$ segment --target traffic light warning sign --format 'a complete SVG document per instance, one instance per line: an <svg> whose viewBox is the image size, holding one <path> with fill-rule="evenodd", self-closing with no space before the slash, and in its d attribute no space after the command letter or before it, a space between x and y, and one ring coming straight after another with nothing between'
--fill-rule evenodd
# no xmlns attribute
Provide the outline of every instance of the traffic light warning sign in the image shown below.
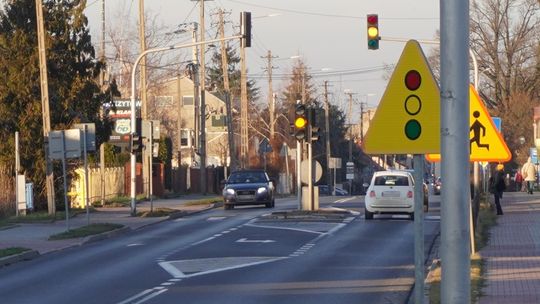
<svg viewBox="0 0 540 304"><path fill-rule="evenodd" d="M506 162L511 159L511 154L505 142L500 133L497 129L491 117L473 86L471 85L469 90L470 98L470 122L469 127L470 161ZM429 161L440 161L440 154L427 154L426 157Z"/></svg>
<svg viewBox="0 0 540 304"><path fill-rule="evenodd" d="M414 40L409 40L406 45L392 75L365 137L364 144L364 151L369 154L415 154L436 153L440 152L440 98L439 89L419 43Z"/></svg>

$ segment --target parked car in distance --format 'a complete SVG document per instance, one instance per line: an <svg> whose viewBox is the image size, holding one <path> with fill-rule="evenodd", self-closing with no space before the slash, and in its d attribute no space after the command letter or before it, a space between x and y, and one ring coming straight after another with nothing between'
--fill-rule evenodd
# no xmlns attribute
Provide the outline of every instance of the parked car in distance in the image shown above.
<svg viewBox="0 0 540 304"><path fill-rule="evenodd" d="M328 185L318 185L319 193L319 195L332 195L332 192L330 192ZM338 187L334 187L336 196L347 196L349 195L348 191Z"/></svg>
<svg viewBox="0 0 540 304"><path fill-rule="evenodd" d="M232 209L237 205L264 205L268 208L273 208L275 204L275 188L274 181L270 179L264 170L240 170L238 171L232 172L228 179L224 182L223 194L224 206L225 211Z"/></svg>
<svg viewBox="0 0 540 304"><path fill-rule="evenodd" d="M411 173L406 171L382 171L376 172L373 176L365 197L365 220L373 219L374 214L408 214L411 220L414 220L414 179ZM428 210L428 200L427 185L423 183L424 201L423 199L424 211Z"/></svg>

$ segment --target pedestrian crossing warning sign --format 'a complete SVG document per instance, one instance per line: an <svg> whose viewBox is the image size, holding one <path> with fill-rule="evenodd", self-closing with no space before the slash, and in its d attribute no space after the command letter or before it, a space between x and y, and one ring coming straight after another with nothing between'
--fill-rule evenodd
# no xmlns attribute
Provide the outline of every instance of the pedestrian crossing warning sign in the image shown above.
<svg viewBox="0 0 540 304"><path fill-rule="evenodd" d="M364 139L363 149L366 154L415 154L436 153L440 152L440 98L439 89L423 52L418 42L414 40L409 40L406 45L391 77Z"/></svg>
<svg viewBox="0 0 540 304"><path fill-rule="evenodd" d="M470 125L469 141L470 153L470 161L505 162L511 160L511 154L501 134L497 129L491 117L478 94L472 85L470 85ZM440 154L427 154L426 157L429 161L440 161Z"/></svg>

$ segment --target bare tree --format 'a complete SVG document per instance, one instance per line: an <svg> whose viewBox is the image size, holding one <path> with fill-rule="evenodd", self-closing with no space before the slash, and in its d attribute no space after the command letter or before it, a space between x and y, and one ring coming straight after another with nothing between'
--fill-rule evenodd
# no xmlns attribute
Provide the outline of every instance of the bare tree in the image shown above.
<svg viewBox="0 0 540 304"><path fill-rule="evenodd" d="M507 108L510 104L506 102L514 92L521 92L532 97L535 93L537 98L540 83L539 64L539 54L540 20L539 16L540 6L538 0L474 0L471 6L471 46L479 60L479 69L491 81L482 87L483 95L491 98L490 102L499 107Z"/></svg>

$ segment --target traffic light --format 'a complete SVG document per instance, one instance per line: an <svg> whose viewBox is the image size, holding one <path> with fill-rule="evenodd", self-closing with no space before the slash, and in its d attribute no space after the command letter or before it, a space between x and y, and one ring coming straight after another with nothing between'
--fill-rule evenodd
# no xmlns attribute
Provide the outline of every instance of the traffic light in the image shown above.
<svg viewBox="0 0 540 304"><path fill-rule="evenodd" d="M307 139L308 135L307 133L308 129L308 123L309 125L307 114L307 110L304 104L297 104L295 107L294 133L295 138L300 141L305 140Z"/></svg>
<svg viewBox="0 0 540 304"><path fill-rule="evenodd" d="M405 75L404 83L406 88L410 91L408 96L406 97L404 107L407 114L411 116L405 125L404 130L406 137L410 140L415 140L419 138L421 134L422 130L421 126L419 122L415 117L420 111L422 107L422 102L418 95L415 94L415 92L421 85L422 80L420 73L416 70L409 70Z"/></svg>
<svg viewBox="0 0 540 304"><path fill-rule="evenodd" d="M367 17L367 39L368 49L373 50L375 50L379 49L379 42L380 38L378 26L378 15L376 14L368 14Z"/></svg>
<svg viewBox="0 0 540 304"><path fill-rule="evenodd" d="M135 133L134 133L130 135L130 151L133 153L141 152L142 150L142 138L139 134Z"/></svg>
<svg viewBox="0 0 540 304"><path fill-rule="evenodd" d="M309 108L308 113L309 111L309 118L310 128L309 126L310 132L310 136L309 140L312 142L318 141L320 137L320 128L316 126L316 109L314 108Z"/></svg>
<svg viewBox="0 0 540 304"><path fill-rule="evenodd" d="M251 13L249 12L241 12L241 30L240 34L242 35L241 42L241 47L251 47Z"/></svg>

